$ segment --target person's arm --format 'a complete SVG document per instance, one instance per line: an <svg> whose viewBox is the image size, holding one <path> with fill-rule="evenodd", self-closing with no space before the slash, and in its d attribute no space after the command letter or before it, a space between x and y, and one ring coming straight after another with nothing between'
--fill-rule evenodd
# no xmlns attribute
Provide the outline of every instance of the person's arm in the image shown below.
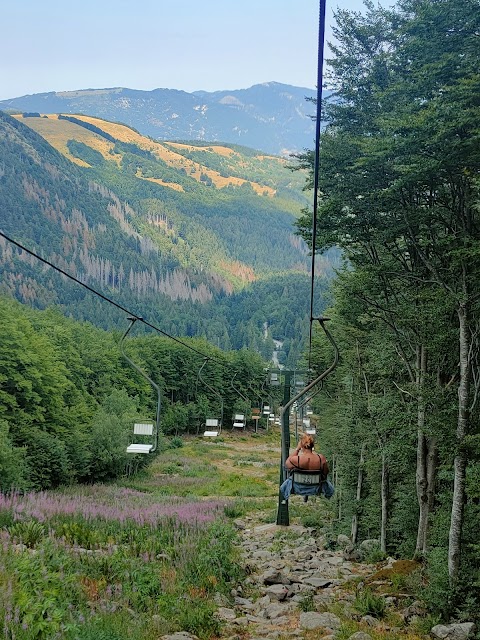
<svg viewBox="0 0 480 640"><path fill-rule="evenodd" d="M322 454L321 459L321 467L323 471L323 473L325 477L328 476L329 472L329 467L327 459Z"/></svg>
<svg viewBox="0 0 480 640"><path fill-rule="evenodd" d="M289 456L286 461L285 466L288 469L298 468L300 467L299 462L299 455L301 450L301 446L299 445L298 444L294 452L294 453Z"/></svg>

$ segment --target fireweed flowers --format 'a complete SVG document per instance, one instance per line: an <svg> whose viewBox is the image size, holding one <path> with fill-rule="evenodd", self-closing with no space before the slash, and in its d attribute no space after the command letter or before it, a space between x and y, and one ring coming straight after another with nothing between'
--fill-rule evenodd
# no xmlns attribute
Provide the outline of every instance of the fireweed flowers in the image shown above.
<svg viewBox="0 0 480 640"><path fill-rule="evenodd" d="M218 591L229 592L232 580L238 579L237 567L234 561L234 535L225 518L225 500L192 501L184 498L160 496L111 485L94 485L41 493L0 495L0 588L7 587L0 618L5 637L20 640L59 638L63 640L97 637L96 629L111 629L110 638L143 640L176 630L188 630L204 639L219 630L212 616L214 594ZM177 606L186 595L193 594L186 609ZM160 627L153 630L153 618Z"/></svg>

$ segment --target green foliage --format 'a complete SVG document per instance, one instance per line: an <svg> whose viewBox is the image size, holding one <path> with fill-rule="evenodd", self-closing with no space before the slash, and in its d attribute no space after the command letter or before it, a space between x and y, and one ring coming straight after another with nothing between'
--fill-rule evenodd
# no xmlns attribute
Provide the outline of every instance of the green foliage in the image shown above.
<svg viewBox="0 0 480 640"><path fill-rule="evenodd" d="M178 437L179 436L175 436L169 440L168 443L167 448L172 449L182 448L184 445L182 438Z"/></svg>
<svg viewBox="0 0 480 640"><path fill-rule="evenodd" d="M358 612L363 616L366 615L370 615L377 618L383 618L386 611L385 597L375 595L370 589L364 589L358 593L354 601L353 605Z"/></svg>
<svg viewBox="0 0 480 640"><path fill-rule="evenodd" d="M311 591L303 595L298 603L299 610L303 612L315 611L316 607L315 606L314 595Z"/></svg>
<svg viewBox="0 0 480 640"><path fill-rule="evenodd" d="M34 520L30 520L25 522L21 521L7 528L11 538L15 541L25 545L30 548L34 548L38 543L46 537L47 532L45 526L39 522Z"/></svg>
<svg viewBox="0 0 480 640"><path fill-rule="evenodd" d="M322 445L334 460L339 481L335 498L341 527L360 539L380 537L388 554L425 554L429 574L422 592L434 614L442 610L459 618L479 606L471 570L478 559L473 533L478 517L478 476L473 479L478 462L474 444L478 428L474 365L470 358L480 314L478 302L480 197L478 186L479 146L470 143L479 136L477 100L480 84L476 52L480 16L477 1L414 2L409 0L387 10L367 4L365 15L347 11L339 12L329 76L336 98L326 103L328 126L322 138L317 250L341 246L346 263L336 285L333 318L342 356L341 366L326 383L324 399L315 399L316 411L322 418ZM312 215L308 212L297 222L301 235L311 243ZM316 362L327 364L331 355L316 338ZM313 154L307 152L299 158L303 167L312 167ZM418 512L425 515L423 528Z"/></svg>
<svg viewBox="0 0 480 640"><path fill-rule="evenodd" d="M414 575L413 580L413 586L417 585L417 592L419 596L434 616L442 616L443 620L448 620L454 605L454 593L449 584L448 570L447 566L446 549L436 548L429 551L425 574L421 583L419 584L417 575L417 583Z"/></svg>
<svg viewBox="0 0 480 640"><path fill-rule="evenodd" d="M28 482L27 478L28 474L27 465L25 457L25 449L13 446L12 440L9 435L9 425L5 420L0 420L0 492L6 492L15 489L24 489L28 487Z"/></svg>
<svg viewBox="0 0 480 640"><path fill-rule="evenodd" d="M442 622L441 616L429 614L425 616L418 616L412 624L413 629L418 633L422 635L426 635L430 634L432 628Z"/></svg>
<svg viewBox="0 0 480 640"><path fill-rule="evenodd" d="M102 166L105 162L105 161L101 153L90 147L84 143L79 141L73 140L69 140L67 143L67 147L72 155L86 162L91 166Z"/></svg>

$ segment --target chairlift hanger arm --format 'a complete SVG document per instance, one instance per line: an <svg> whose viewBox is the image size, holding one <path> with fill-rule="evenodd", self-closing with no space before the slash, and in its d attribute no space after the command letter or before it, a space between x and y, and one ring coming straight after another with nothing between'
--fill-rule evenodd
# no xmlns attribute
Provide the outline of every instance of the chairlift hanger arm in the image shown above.
<svg viewBox="0 0 480 640"><path fill-rule="evenodd" d="M208 388L211 392L219 398L221 403L221 424L223 425L224 402L222 395L205 381L201 374L203 369L210 358L205 357L204 361L198 372L197 379L201 381L204 386Z"/></svg>
<svg viewBox="0 0 480 640"><path fill-rule="evenodd" d="M235 387L233 383L235 379L235 378L238 374L238 370L234 375L231 381L230 387L246 402L248 402L248 398L241 393L239 389Z"/></svg>
<svg viewBox="0 0 480 640"><path fill-rule="evenodd" d="M329 341L332 345L334 350L334 358L332 364L323 372L303 389L295 396L289 400L289 401L282 409L283 412L288 410L294 402L296 402L323 380L336 368L339 360L339 349L333 337L324 323L329 320L329 318L319 317L320 318L315 318L319 323L327 337Z"/></svg>
<svg viewBox="0 0 480 640"><path fill-rule="evenodd" d="M157 403L155 427L154 444L150 451L150 452L154 452L158 445L158 441L160 425L161 399L161 392L160 388L141 368L126 355L124 347L124 341L136 322L143 319L130 316L126 319L130 320L130 324L120 340L120 349L122 354L125 359L142 377L146 379L157 392Z"/></svg>
<svg viewBox="0 0 480 640"><path fill-rule="evenodd" d="M322 391L323 387L323 380L319 382L319 387L313 391L309 397L305 399L299 404L297 405L297 409L301 409L302 408L306 405L317 395Z"/></svg>

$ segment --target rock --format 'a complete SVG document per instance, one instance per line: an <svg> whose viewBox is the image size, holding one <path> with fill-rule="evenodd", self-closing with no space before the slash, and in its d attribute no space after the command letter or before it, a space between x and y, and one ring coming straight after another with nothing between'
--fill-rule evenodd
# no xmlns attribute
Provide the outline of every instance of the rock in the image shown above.
<svg viewBox="0 0 480 640"><path fill-rule="evenodd" d="M241 617L237 618L233 621L235 625L242 626L247 626L249 623L248 619L245 615L245 617Z"/></svg>
<svg viewBox="0 0 480 640"><path fill-rule="evenodd" d="M165 635L161 637L161 640L198 640L198 636L185 632L181 631L183 632L179 632L169 635Z"/></svg>
<svg viewBox="0 0 480 640"><path fill-rule="evenodd" d="M275 584L270 586L266 589L266 593L270 598L275 600L282 601L286 599L289 593L288 589L285 585L281 584Z"/></svg>
<svg viewBox="0 0 480 640"><path fill-rule="evenodd" d="M359 548L362 558L364 558L370 554L374 551L380 550L380 543L378 539L367 539L360 542Z"/></svg>
<svg viewBox="0 0 480 640"><path fill-rule="evenodd" d="M291 583L290 579L280 571L272 569L265 572L261 578L264 584L269 585L278 584L282 584L287 585Z"/></svg>
<svg viewBox="0 0 480 640"><path fill-rule="evenodd" d="M474 622L466 622L464 623L455 623L447 625L436 625L431 630L432 635L437 638L451 640L465 640L472 637L475 633L476 629Z"/></svg>
<svg viewBox="0 0 480 640"><path fill-rule="evenodd" d="M214 593L214 601L217 606L221 606L225 607L229 604L228 600L225 595L219 592Z"/></svg>
<svg viewBox="0 0 480 640"><path fill-rule="evenodd" d="M335 614L329 613L303 612L300 615L300 628L310 630L318 628L325 628L331 630L338 630L341 625L341 621Z"/></svg>
<svg viewBox="0 0 480 640"><path fill-rule="evenodd" d="M358 631L349 637L348 640L372 640L372 637L368 634L364 632L360 631Z"/></svg>
<svg viewBox="0 0 480 640"><path fill-rule="evenodd" d="M378 620L374 617L370 615L366 615L361 618L361 622L363 622L369 626L373 627L377 626L378 622Z"/></svg>
<svg viewBox="0 0 480 640"><path fill-rule="evenodd" d="M412 622L413 617L417 616L421 616L425 614L425 609L423 605L420 601L414 601L413 603L401 611L400 610L400 614L405 621L406 622Z"/></svg>
<svg viewBox="0 0 480 640"><path fill-rule="evenodd" d="M305 584L313 586L317 588L325 588L331 585L333 581L315 577L311 577L304 580Z"/></svg>
<svg viewBox="0 0 480 640"><path fill-rule="evenodd" d="M348 536L343 534L339 534L337 537L336 545L337 544L339 548L343 550L346 547L351 544L351 540Z"/></svg>
<svg viewBox="0 0 480 640"><path fill-rule="evenodd" d="M245 530L247 527L247 525L243 520L239 519L235 519L233 522L234 526L239 530Z"/></svg>
<svg viewBox="0 0 480 640"><path fill-rule="evenodd" d="M256 608L263 608L267 606L271 603L271 598L267 595L256 600L255 605Z"/></svg>
<svg viewBox="0 0 480 640"><path fill-rule="evenodd" d="M277 603L273 603L268 605L265 610L267 618L272 619L277 619L281 616L283 616L287 614L290 608L288 605Z"/></svg>
<svg viewBox="0 0 480 640"><path fill-rule="evenodd" d="M221 620L230 621L235 620L236 616L235 611L232 609L227 608L223 607L219 607L217 611L217 615Z"/></svg>
<svg viewBox="0 0 480 640"><path fill-rule="evenodd" d="M344 548L343 553L343 558L344 560L357 562L361 560L362 556L362 552L356 548L354 544L350 544Z"/></svg>

